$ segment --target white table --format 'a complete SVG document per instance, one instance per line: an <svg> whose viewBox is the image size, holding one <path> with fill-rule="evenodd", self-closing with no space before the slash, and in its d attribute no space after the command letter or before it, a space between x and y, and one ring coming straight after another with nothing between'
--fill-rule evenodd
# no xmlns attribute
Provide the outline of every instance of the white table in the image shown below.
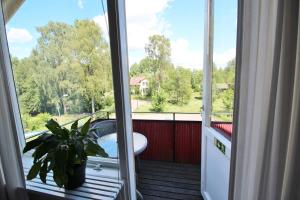
<svg viewBox="0 0 300 200"><path fill-rule="evenodd" d="M118 156L117 134L117 133L112 133L101 137L97 139L97 143L102 147L109 156L111 158L117 158ZM147 145L147 138L143 135L141 133L133 132L133 137L134 151L134 155L136 156L143 152L146 149Z"/></svg>

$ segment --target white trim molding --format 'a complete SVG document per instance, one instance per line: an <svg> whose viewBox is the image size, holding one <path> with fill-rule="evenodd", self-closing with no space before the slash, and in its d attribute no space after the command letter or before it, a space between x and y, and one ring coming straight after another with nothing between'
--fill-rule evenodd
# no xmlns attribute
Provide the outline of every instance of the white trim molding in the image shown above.
<svg viewBox="0 0 300 200"><path fill-rule="evenodd" d="M23 144L19 145L19 139L18 131L22 129L17 101L17 97L15 91L10 59L9 53L3 13L1 0L0 5L0 73L0 114L1 118L0 123L0 157L2 165L3 175L6 187L7 194L9 199L25 199L28 197L25 193L25 182L22 164L21 154L20 150ZM24 140L24 134L23 136L23 142Z"/></svg>
<svg viewBox="0 0 300 200"><path fill-rule="evenodd" d="M135 164L134 158L133 143L131 110L129 80L129 72L127 42L126 22L125 5L125 0L109 0L108 3L109 30L110 38L110 42L113 76L114 93L117 124L118 143L121 177L124 181L124 198L130 200L135 200L136 198Z"/></svg>

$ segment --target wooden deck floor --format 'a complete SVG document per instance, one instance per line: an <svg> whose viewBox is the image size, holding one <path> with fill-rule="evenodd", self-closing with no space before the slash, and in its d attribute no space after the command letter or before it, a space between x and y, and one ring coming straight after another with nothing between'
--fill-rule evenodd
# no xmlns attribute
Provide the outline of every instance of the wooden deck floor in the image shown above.
<svg viewBox="0 0 300 200"><path fill-rule="evenodd" d="M202 200L200 192L200 166L198 165L182 164L169 162L147 161L141 160L140 163L137 187L142 194L145 200L165 200L169 199L184 200Z"/></svg>

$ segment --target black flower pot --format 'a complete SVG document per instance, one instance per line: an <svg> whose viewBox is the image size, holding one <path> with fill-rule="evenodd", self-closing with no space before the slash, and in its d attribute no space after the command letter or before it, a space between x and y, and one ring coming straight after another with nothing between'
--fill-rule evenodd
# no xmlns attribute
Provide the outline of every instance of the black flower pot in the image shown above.
<svg viewBox="0 0 300 200"><path fill-rule="evenodd" d="M74 165L74 169L73 167L74 172L73 175L68 175L68 183L69 184L65 185L65 189L71 190L81 186L85 181L85 176L86 164L86 160L85 162L79 165Z"/></svg>

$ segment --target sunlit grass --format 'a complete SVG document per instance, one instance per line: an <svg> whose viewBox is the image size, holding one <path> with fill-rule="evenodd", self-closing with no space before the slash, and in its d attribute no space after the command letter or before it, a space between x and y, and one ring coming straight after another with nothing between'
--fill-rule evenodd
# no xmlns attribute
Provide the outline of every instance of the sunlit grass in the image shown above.
<svg viewBox="0 0 300 200"><path fill-rule="evenodd" d="M196 93L192 93L190 101L186 104L180 105L168 103L167 102L164 108L163 112L185 112L192 113L199 112L201 111L202 101L200 97L200 94ZM151 112L151 104L149 105L145 105L138 108L133 111L134 112Z"/></svg>

